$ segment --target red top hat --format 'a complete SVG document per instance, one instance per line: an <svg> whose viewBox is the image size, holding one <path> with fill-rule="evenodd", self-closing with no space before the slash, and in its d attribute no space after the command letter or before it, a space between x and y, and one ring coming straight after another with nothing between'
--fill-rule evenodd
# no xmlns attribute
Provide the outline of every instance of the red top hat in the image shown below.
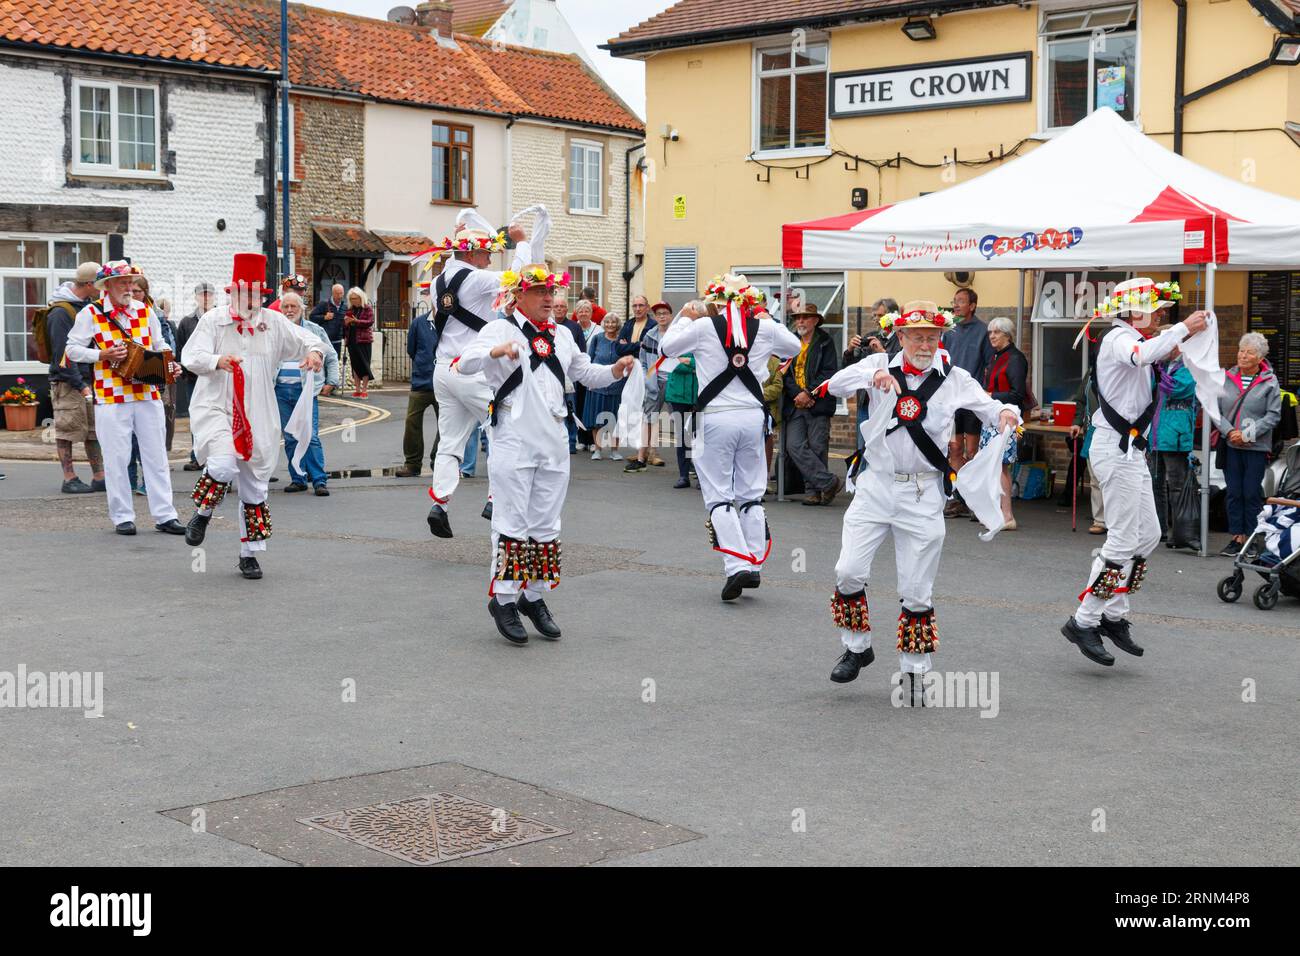
<svg viewBox="0 0 1300 956"><path fill-rule="evenodd" d="M241 283L251 286L255 284L262 286L266 283L266 271L267 259L264 254L256 253L236 253L234 259L231 283L225 288L228 293L233 287Z"/></svg>

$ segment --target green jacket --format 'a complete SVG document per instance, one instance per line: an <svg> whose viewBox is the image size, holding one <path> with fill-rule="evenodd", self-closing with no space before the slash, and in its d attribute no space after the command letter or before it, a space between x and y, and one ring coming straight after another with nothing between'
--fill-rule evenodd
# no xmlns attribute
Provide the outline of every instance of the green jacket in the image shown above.
<svg viewBox="0 0 1300 956"><path fill-rule="evenodd" d="M688 353L680 358L692 360L688 362L678 362L667 378L664 397L668 403L694 405L698 396L698 384L692 356Z"/></svg>

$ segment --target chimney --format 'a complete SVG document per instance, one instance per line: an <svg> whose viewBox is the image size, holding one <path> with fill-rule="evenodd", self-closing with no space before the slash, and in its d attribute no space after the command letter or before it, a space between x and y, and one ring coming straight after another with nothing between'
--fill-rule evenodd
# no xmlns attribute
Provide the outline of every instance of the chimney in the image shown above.
<svg viewBox="0 0 1300 956"><path fill-rule="evenodd" d="M431 28L443 37L450 38L452 34L453 4L447 0L432 0L432 2L419 3L416 9L416 17L419 25Z"/></svg>

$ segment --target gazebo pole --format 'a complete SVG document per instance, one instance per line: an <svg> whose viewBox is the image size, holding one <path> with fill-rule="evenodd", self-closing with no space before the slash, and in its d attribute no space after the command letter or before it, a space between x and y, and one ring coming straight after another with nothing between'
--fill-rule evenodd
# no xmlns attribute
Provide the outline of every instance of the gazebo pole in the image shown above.
<svg viewBox="0 0 1300 956"><path fill-rule="evenodd" d="M783 443L784 421L776 436L774 459L777 469L777 502L785 502L785 488L783 454ZM785 312L788 305L788 273L784 263L781 268L780 308L782 324L788 324L788 317Z"/></svg>
<svg viewBox="0 0 1300 956"><path fill-rule="evenodd" d="M1016 332L1016 341L1018 349L1023 347L1023 341L1022 337L1023 331L1024 306L1025 292L1025 270L1022 268L1018 270L1019 280L1019 293L1017 303Z"/></svg>
<svg viewBox="0 0 1300 956"><path fill-rule="evenodd" d="M1212 451L1210 447L1211 419L1211 410L1203 407L1202 449L1201 526L1201 540L1200 557L1206 557L1209 553L1208 541L1210 498L1210 475L1212 464ZM1204 309L1208 312L1214 311L1216 264L1212 259L1207 265L1206 274L1206 287Z"/></svg>

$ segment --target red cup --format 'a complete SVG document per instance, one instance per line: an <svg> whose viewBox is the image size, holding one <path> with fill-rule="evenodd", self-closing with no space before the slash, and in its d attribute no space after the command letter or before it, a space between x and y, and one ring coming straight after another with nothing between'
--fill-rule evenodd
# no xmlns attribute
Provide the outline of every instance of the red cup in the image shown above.
<svg viewBox="0 0 1300 956"><path fill-rule="evenodd" d="M1052 404L1052 421L1055 426L1067 427L1073 424L1076 416L1076 403L1072 401L1054 401Z"/></svg>

